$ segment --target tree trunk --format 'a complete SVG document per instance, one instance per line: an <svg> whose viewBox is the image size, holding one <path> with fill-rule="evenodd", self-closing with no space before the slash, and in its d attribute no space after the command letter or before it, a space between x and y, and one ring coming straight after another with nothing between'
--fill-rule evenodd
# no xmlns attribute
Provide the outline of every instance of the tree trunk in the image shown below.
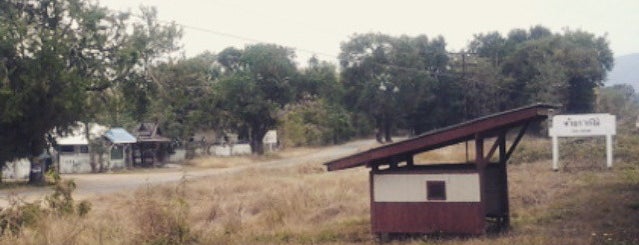
<svg viewBox="0 0 639 245"><path fill-rule="evenodd" d="M103 155L104 156L101 152L100 154L98 154L99 171L100 172L106 172L108 170L108 166L105 166L106 163L104 161Z"/></svg>
<svg viewBox="0 0 639 245"><path fill-rule="evenodd" d="M88 143L87 145L89 153L90 158L90 162L89 162L91 167L91 171L94 173L98 171L98 167L95 160L95 153L93 147L91 147L90 132L89 122L83 122L85 131L84 133Z"/></svg>
<svg viewBox="0 0 639 245"><path fill-rule="evenodd" d="M259 128L260 127L255 127L251 130L250 139L250 144L252 153L260 155L264 155L264 149L262 140L266 134L267 130Z"/></svg>
<svg viewBox="0 0 639 245"><path fill-rule="evenodd" d="M393 143L391 134L392 132L391 121L387 116L384 121L384 129L383 129L385 141L387 143L391 143L392 141Z"/></svg>
<svg viewBox="0 0 639 245"><path fill-rule="evenodd" d="M263 155L264 153L264 148L261 140L254 138L252 138L250 143L251 149L253 153L259 155Z"/></svg>
<svg viewBox="0 0 639 245"><path fill-rule="evenodd" d="M43 163L36 158L34 157L29 157L30 166L29 183L29 184L36 185L43 185L44 183Z"/></svg>

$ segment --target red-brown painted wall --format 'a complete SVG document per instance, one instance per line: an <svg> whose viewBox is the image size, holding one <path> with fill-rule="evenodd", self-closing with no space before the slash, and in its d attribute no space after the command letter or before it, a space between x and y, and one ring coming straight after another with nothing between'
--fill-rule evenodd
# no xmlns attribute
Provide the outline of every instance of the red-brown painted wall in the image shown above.
<svg viewBox="0 0 639 245"><path fill-rule="evenodd" d="M483 234L485 226L484 214L479 203L426 202L422 203L398 202L374 202L371 204L372 230L375 233L434 233L439 232L455 234Z"/></svg>

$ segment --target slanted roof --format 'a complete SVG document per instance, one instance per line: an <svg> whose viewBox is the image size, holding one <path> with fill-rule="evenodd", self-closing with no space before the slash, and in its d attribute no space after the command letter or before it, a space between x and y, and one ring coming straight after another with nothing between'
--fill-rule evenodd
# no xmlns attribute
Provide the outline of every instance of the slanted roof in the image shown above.
<svg viewBox="0 0 639 245"><path fill-rule="evenodd" d="M58 135L56 138L57 145L88 145L89 141L85 136L85 127L83 123L77 123L77 125L73 128L71 132L63 136ZM99 138L108 128L99 124L91 123L89 125L90 130L89 131L89 137L92 139Z"/></svg>
<svg viewBox="0 0 639 245"><path fill-rule="evenodd" d="M161 136L161 132L157 123L141 123L136 129L134 132L138 142L169 142L172 141L168 138Z"/></svg>
<svg viewBox="0 0 639 245"><path fill-rule="evenodd" d="M359 153L348 156L325 163L327 167L328 171L338 170L362 166L366 166L370 167L375 165L386 164L395 160L426 151L444 147L466 141L472 139L477 135L484 137L492 137L503 131L511 128L518 127L533 121L542 120L548 117L550 110L556 108L552 106L541 104L536 104L479 118L469 121L424 133L416 137L383 146Z"/></svg>
<svg viewBox="0 0 639 245"><path fill-rule="evenodd" d="M136 138L123 128L111 128L104 133L104 136L110 141L115 144L120 144L137 143Z"/></svg>

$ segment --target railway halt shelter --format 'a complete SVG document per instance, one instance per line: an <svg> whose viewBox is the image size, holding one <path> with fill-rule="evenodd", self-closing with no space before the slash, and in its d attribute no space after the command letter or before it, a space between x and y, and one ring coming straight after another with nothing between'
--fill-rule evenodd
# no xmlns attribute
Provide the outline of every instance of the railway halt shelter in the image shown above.
<svg viewBox="0 0 639 245"><path fill-rule="evenodd" d="M436 233L483 235L490 223L500 229L507 228L510 223L507 176L507 162L524 135L529 125L547 118L554 108L548 105L537 104L487 116L425 133L416 137L341 158L325 163L329 172L363 166L369 168L371 227L372 232L378 235L387 234ZM425 152L468 141L474 141L475 153L474 159L461 163L440 164L414 163L415 155Z"/></svg>

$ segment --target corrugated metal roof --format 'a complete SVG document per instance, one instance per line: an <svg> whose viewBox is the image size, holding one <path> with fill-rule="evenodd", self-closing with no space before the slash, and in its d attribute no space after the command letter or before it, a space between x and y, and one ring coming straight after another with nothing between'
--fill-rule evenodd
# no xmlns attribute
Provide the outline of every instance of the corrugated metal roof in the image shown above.
<svg viewBox="0 0 639 245"><path fill-rule="evenodd" d="M107 130L104 135L107 139L113 143L118 144L135 143L137 142L135 137L123 128L112 128L108 130Z"/></svg>
<svg viewBox="0 0 639 245"><path fill-rule="evenodd" d="M62 145L88 145L88 140L85 136L85 131L83 123L78 123L76 127L68 134L64 136L60 136L56 137L57 144ZM89 135L91 139L94 139L102 136L107 129L107 127L97 124L91 123L89 125L90 129L90 133Z"/></svg>

